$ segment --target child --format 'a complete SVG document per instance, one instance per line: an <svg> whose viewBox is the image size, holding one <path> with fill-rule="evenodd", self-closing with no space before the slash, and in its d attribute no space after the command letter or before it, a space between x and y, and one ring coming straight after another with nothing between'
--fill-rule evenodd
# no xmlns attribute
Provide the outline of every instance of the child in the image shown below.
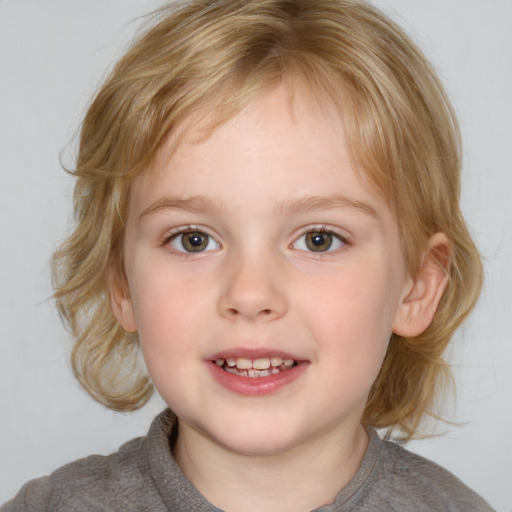
<svg viewBox="0 0 512 512"><path fill-rule="evenodd" d="M374 428L387 428L406 440L414 436L449 376L442 354L452 334L473 307L481 287L481 263L458 208L460 153L456 121L434 72L412 43L393 23L364 3L341 0L291 1L264 0L224 1L195 0L164 9L161 22L140 39L120 61L96 97L83 122L76 170L75 209L77 221L74 231L55 256L56 298L59 309L77 339L71 359L76 377L93 397L114 410L132 410L146 403L154 385L170 408L155 419L146 438L131 441L110 457L94 456L71 464L42 479L30 482L2 510L268 510L272 511L491 510L486 503L445 470L378 437ZM148 374L139 365L141 351Z"/></svg>

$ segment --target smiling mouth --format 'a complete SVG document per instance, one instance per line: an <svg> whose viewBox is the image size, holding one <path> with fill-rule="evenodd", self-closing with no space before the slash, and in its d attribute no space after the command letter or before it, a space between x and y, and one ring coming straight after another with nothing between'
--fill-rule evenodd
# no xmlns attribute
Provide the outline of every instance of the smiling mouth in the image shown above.
<svg viewBox="0 0 512 512"><path fill-rule="evenodd" d="M252 359L246 358L219 358L214 361L216 365L228 373L242 377L257 378L266 377L286 371L298 365L297 361L293 359L284 359L279 357L259 358Z"/></svg>

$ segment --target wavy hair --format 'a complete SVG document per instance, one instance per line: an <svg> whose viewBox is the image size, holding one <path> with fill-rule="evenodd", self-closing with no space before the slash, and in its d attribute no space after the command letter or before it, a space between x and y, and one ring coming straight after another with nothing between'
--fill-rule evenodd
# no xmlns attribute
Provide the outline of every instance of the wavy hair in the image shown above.
<svg viewBox="0 0 512 512"><path fill-rule="evenodd" d="M140 360L137 335L123 331L110 309L109 288L113 273L124 276L122 245L130 186L134 176L148 168L160 147L193 114L212 119L211 130L228 119L274 84L285 83L291 90L299 85L323 97L342 112L349 146L364 179L386 197L397 215L408 272L414 276L430 236L441 231L451 239L452 253L449 283L430 327L414 339L393 335L380 373L370 392L362 422L375 426L398 428L406 439L414 435L424 414L435 414L436 398L449 381L450 371L442 355L454 332L471 310L481 292L482 265L459 208L461 155L459 131L452 108L434 70L409 37L389 19L365 2L346 0L193 0L175 3L160 10L152 27L134 42L101 86L83 120L75 171L77 180L74 195L75 228L54 255L53 268L56 304L75 339L71 358L73 370L80 383L96 400L115 410L131 410L143 406L154 390Z"/></svg>

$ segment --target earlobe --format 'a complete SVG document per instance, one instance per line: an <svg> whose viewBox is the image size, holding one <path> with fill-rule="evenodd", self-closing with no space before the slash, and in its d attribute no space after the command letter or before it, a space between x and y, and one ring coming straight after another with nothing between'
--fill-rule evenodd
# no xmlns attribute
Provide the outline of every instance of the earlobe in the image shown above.
<svg viewBox="0 0 512 512"><path fill-rule="evenodd" d="M137 330L132 300L126 282L117 276L112 278L109 288L110 294L111 305L113 313L123 328L128 332L136 332Z"/></svg>
<svg viewBox="0 0 512 512"><path fill-rule="evenodd" d="M429 240L423 259L422 265L409 287L408 291L399 306L393 327L393 332L398 335L406 337L414 337L425 331L430 325L449 280L449 273L451 258L451 242L444 233L436 233Z"/></svg>

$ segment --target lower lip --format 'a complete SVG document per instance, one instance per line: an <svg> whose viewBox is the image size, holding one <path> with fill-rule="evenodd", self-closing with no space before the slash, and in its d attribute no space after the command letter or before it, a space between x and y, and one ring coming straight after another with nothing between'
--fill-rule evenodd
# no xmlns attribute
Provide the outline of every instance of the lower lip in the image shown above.
<svg viewBox="0 0 512 512"><path fill-rule="evenodd" d="M295 366L287 370L281 371L277 374L261 377L245 377L233 374L227 372L212 361L206 361L207 364L215 380L222 386L230 391L241 395L250 396L260 396L274 393L290 384L303 374L308 366L308 362L302 362Z"/></svg>

